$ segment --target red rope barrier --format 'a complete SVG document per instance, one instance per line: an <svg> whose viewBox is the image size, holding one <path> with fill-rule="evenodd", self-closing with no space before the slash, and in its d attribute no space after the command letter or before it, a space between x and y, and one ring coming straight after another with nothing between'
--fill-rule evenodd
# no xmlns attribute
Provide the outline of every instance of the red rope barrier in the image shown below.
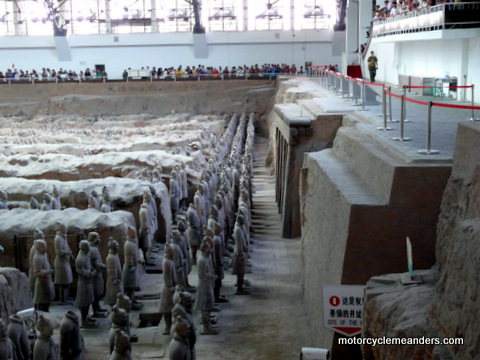
<svg viewBox="0 0 480 360"><path fill-rule="evenodd" d="M428 102L420 101L405 97L404 98L405 100L410 102L422 105L427 105L428 107L429 103Z"/></svg>
<svg viewBox="0 0 480 360"><path fill-rule="evenodd" d="M443 107L454 108L474 110L480 110L480 106L474 106L458 105L450 104L436 103L432 103L433 106Z"/></svg>
<svg viewBox="0 0 480 360"><path fill-rule="evenodd" d="M401 98L401 95L394 94L390 92L387 91L386 94L396 98Z"/></svg>
<svg viewBox="0 0 480 360"><path fill-rule="evenodd" d="M473 86L467 86L463 85L465 86L449 86L445 87L439 86L405 86L405 88L416 89L433 88L470 88Z"/></svg>

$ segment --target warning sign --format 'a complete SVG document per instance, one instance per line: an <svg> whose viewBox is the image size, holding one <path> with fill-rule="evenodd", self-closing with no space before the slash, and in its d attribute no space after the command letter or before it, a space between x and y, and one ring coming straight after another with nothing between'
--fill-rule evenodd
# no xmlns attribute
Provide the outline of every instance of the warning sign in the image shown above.
<svg viewBox="0 0 480 360"><path fill-rule="evenodd" d="M347 336L353 336L361 333L362 325L362 315L364 299L364 292L365 286L351 285L323 285L324 324L325 327Z"/></svg>

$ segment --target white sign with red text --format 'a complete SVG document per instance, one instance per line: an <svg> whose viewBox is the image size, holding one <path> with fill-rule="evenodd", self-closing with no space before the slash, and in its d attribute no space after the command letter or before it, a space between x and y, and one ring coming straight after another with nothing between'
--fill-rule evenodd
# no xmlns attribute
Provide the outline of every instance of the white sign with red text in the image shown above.
<svg viewBox="0 0 480 360"><path fill-rule="evenodd" d="M364 298L364 292L365 286L361 285L323 285L324 326L341 334L348 336L353 336L361 333L362 325L362 317Z"/></svg>

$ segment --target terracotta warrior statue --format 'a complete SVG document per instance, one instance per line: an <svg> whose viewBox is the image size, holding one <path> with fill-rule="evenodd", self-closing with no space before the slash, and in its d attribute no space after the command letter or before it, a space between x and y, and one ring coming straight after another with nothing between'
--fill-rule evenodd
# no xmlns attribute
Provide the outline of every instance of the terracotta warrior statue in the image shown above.
<svg viewBox="0 0 480 360"><path fill-rule="evenodd" d="M71 249L68 244L65 224L61 222L56 222L56 235L54 240L55 254L54 266L55 272L54 279L54 283L57 288L58 297L63 304L67 303L69 287L73 280L71 267L70 264L70 259L74 260Z"/></svg>
<svg viewBox="0 0 480 360"><path fill-rule="evenodd" d="M58 355L58 346L52 338L54 327L52 321L40 314L36 325L36 329L38 330L39 334L35 342L33 352L33 360L52 360L57 359Z"/></svg>
<svg viewBox="0 0 480 360"><path fill-rule="evenodd" d="M0 190L0 210L3 209L4 209L8 210L8 206L7 202L8 198L7 192L3 190Z"/></svg>
<svg viewBox="0 0 480 360"><path fill-rule="evenodd" d="M66 311L62 320L60 324L60 353L59 360L82 360L83 344L83 340L81 334L80 335L79 320L77 314L72 310Z"/></svg>
<svg viewBox="0 0 480 360"><path fill-rule="evenodd" d="M52 210L61 210L60 193L57 187L54 184L52 192L51 204Z"/></svg>
<svg viewBox="0 0 480 360"><path fill-rule="evenodd" d="M17 360L30 360L31 349L29 340L26 328L23 319L18 315L14 314L9 317L9 322L7 330L7 336L12 342L15 354ZM0 339L0 349L2 347ZM0 358L4 359L1 355ZM0 350L0 354L3 352Z"/></svg>
<svg viewBox="0 0 480 360"><path fill-rule="evenodd" d="M145 261L148 264L149 251L152 245L152 239L153 235L149 211L149 204L146 204L144 200L140 207L139 214L139 219L140 227L138 232L139 236L139 248L141 248L143 252Z"/></svg>
<svg viewBox="0 0 480 360"><path fill-rule="evenodd" d="M194 203L191 203L187 212L187 220L188 226L187 233L187 237L191 247L192 263L196 264L197 259L196 258L198 248L201 242L201 238L202 238L200 222L195 207Z"/></svg>
<svg viewBox="0 0 480 360"><path fill-rule="evenodd" d="M108 213L111 212L111 201L109 189L106 185L102 188L102 204L100 208L100 211L104 213Z"/></svg>
<svg viewBox="0 0 480 360"><path fill-rule="evenodd" d="M176 276L177 284L178 284L185 288L187 287L186 282L187 284L185 267L186 265L186 261L184 257L181 245L181 241L180 234L177 230L173 230L171 234L171 241L170 246L172 247L174 254L173 259L175 267Z"/></svg>
<svg viewBox="0 0 480 360"><path fill-rule="evenodd" d="M90 232L88 236L88 240L90 245L89 257L90 255L91 264L96 273L92 280L94 300L92 305L94 313L92 317L99 317L103 318L107 316L107 310L100 307L100 301L103 295L104 295L105 289L103 277L103 273L106 269L106 265L102 261L99 249L100 239L100 235L96 232Z"/></svg>
<svg viewBox="0 0 480 360"><path fill-rule="evenodd" d="M34 289L34 304L36 309L43 311L48 312L50 304L53 300L55 295L54 285L52 281L52 275L54 271L51 267L46 253L47 249L47 244L44 240L38 239L35 242L35 251L33 259L33 264L34 274L36 279Z"/></svg>
<svg viewBox="0 0 480 360"><path fill-rule="evenodd" d="M169 360L190 360L191 358L189 343L188 339L190 334L190 325L186 319L180 316L175 319L175 323L173 329L174 334L169 346Z"/></svg>
<svg viewBox="0 0 480 360"><path fill-rule="evenodd" d="M179 316L180 316L188 321L190 329L190 333L188 338L190 353L190 358L194 360L196 359L195 348L196 340L196 336L195 327L192 316L192 308L195 300L195 296L188 292L182 291L177 291L174 297L174 301L175 305L172 311L172 315L175 320Z"/></svg>
<svg viewBox="0 0 480 360"><path fill-rule="evenodd" d="M112 318L112 323L111 327L109 331L109 335L110 355L113 351L115 346L115 337L118 330L120 330L129 335L129 315L126 310L122 308L115 304L112 309L111 320Z"/></svg>
<svg viewBox="0 0 480 360"><path fill-rule="evenodd" d="M33 262L33 258L35 254L35 240L39 239L44 240L44 235L42 231L40 229L36 228L34 231L33 240L34 238L33 243L30 249L29 256L29 271L28 275L31 293L34 294L34 290L36 278L34 274Z"/></svg>
<svg viewBox="0 0 480 360"><path fill-rule="evenodd" d="M163 271L163 287L161 293L160 310L159 308L160 317L165 319L165 326L164 335L170 335L172 322L171 313L174 305L173 302L173 297L177 283L176 273L175 269L175 265L173 260L174 254L174 250L170 243L166 243L164 250L164 256L162 265Z"/></svg>
<svg viewBox="0 0 480 360"><path fill-rule="evenodd" d="M99 325L98 321L89 317L89 309L94 300L92 279L96 276L97 272L92 266L89 254L90 246L88 240L81 240L79 247L79 251L75 263L75 268L78 275L77 294L75 302L75 306L80 309L82 319L81 328L95 328Z"/></svg>
<svg viewBox="0 0 480 360"><path fill-rule="evenodd" d="M99 206L98 193L95 191L97 190L92 190L90 196L88 200L88 208L94 208L98 210L99 210Z"/></svg>
<svg viewBox="0 0 480 360"><path fill-rule="evenodd" d="M172 217L173 221L175 221L177 212L179 208L179 203L181 195L180 192L180 188L177 179L177 172L174 170L172 170L170 176L169 185L170 201L170 205L172 213Z"/></svg>
<svg viewBox="0 0 480 360"><path fill-rule="evenodd" d="M43 202L40 209L43 211L48 211L52 210L52 196L47 192L46 191L43 195Z"/></svg>
<svg viewBox="0 0 480 360"><path fill-rule="evenodd" d="M200 255L197 263L198 281L197 294L194 309L201 311L203 325L202 334L218 334L217 330L210 324L210 313L214 308L213 283L216 277L216 276L212 267L210 256L211 250L210 246L207 241L202 241L200 248Z"/></svg>
<svg viewBox="0 0 480 360"><path fill-rule="evenodd" d="M104 300L104 303L109 305L113 307L117 300L117 293L123 294L122 271L119 258L118 251L119 245L117 241L111 237L108 243L109 253L106 259L107 273L106 288Z"/></svg>
<svg viewBox="0 0 480 360"><path fill-rule="evenodd" d="M244 217L238 214L236 223L234 227L233 236L235 243L234 255L233 259L232 274L237 276L237 295L244 295L249 294L249 290L244 287L244 277L246 272L247 266L247 246L246 239L243 228L244 222Z"/></svg>
<svg viewBox="0 0 480 360"><path fill-rule="evenodd" d="M126 240L124 244L124 263L122 271L122 280L125 292L132 301L132 308L135 310L139 310L142 306L142 304L136 301L134 297L135 289L138 285L138 271L137 267L139 262L138 257L137 240L136 231L134 227L130 226L127 229L127 236Z"/></svg>
<svg viewBox="0 0 480 360"><path fill-rule="evenodd" d="M114 350L111 354L109 360L132 360L131 353L131 345L129 335L124 332L120 330L117 330L115 336L115 343Z"/></svg>

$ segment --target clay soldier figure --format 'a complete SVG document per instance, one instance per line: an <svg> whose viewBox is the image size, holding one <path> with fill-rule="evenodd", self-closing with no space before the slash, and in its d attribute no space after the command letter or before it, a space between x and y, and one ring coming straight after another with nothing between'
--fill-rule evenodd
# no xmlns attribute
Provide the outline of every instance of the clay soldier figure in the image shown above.
<svg viewBox="0 0 480 360"><path fill-rule="evenodd" d="M90 248L89 242L86 240L81 240L79 247L79 252L76 259L75 268L78 275L77 294L75 302L75 306L81 310L82 321L81 328L95 328L99 326L98 321L93 319L88 316L90 305L93 303L94 299L92 279L96 276L97 272L92 266L89 254Z"/></svg>
<svg viewBox="0 0 480 360"><path fill-rule="evenodd" d="M213 229L214 233L212 240L213 240L214 254L215 257L214 266L216 277L214 285L214 298L216 303L225 302L230 302L225 296L220 295L220 291L222 284L222 279L224 278L223 257L224 249L222 241L220 234L222 232L222 228L219 226L217 226Z"/></svg>
<svg viewBox="0 0 480 360"><path fill-rule="evenodd" d="M182 189L181 187L182 195L182 209L186 211L187 200L188 202L188 182L187 178L186 169L185 171L186 166L184 162L181 163L181 168L179 172L179 175L182 180Z"/></svg>
<svg viewBox="0 0 480 360"><path fill-rule="evenodd" d="M210 322L210 313L214 308L214 301L213 288L212 284L216 277L211 265L210 255L211 251L210 245L206 241L202 241L200 248L200 253L197 265L198 277L199 281L198 283L196 300L194 308L196 310L200 310L202 314L202 319L203 327L202 334L218 334L217 330L213 328Z"/></svg>
<svg viewBox="0 0 480 360"><path fill-rule="evenodd" d="M17 360L16 355L14 349L14 345L12 341L7 335L6 331L7 327L4 320L0 318L0 359L11 360Z"/></svg>
<svg viewBox="0 0 480 360"><path fill-rule="evenodd" d="M196 264L197 259L196 258L196 254L202 238L200 223L194 204L190 202L189 210L188 208L187 215L188 228L187 231L187 237L190 244L193 264Z"/></svg>
<svg viewBox="0 0 480 360"><path fill-rule="evenodd" d="M42 315L39 315L38 322L37 320L36 329L40 332L35 342L33 352L33 360L56 360L58 356L58 346L52 338L52 335L54 330L53 323Z"/></svg>
<svg viewBox="0 0 480 360"><path fill-rule="evenodd" d="M9 317L9 324L7 330L7 334L8 338L12 341L15 354L17 360L29 360L31 351L30 344L28 337L27 331L23 319L18 315L14 314Z"/></svg>
<svg viewBox="0 0 480 360"><path fill-rule="evenodd" d="M162 173L163 169L162 169L161 165L157 165L155 169L153 169L152 174L152 178L151 182L155 184L156 183L162 182Z"/></svg>
<svg viewBox="0 0 480 360"><path fill-rule="evenodd" d="M182 218L177 221L177 229L179 232L184 259L186 260L185 273L186 273L187 283L188 285L188 275L190 274L192 267L192 257L190 251L190 244L187 238L186 230L187 228L185 218Z"/></svg>
<svg viewBox="0 0 480 360"><path fill-rule="evenodd" d="M0 210L2 209L6 209L8 210L7 200L8 198L7 192L3 190L0 190Z"/></svg>
<svg viewBox="0 0 480 360"><path fill-rule="evenodd" d="M34 240L31 249L30 247L29 258L29 271L28 275L31 293L34 294L34 290L36 278L34 272L33 264L33 260L35 253L35 240L39 239L44 240L44 235L42 231L40 229L36 228L34 231L34 235L33 236Z"/></svg>
<svg viewBox="0 0 480 360"><path fill-rule="evenodd" d="M149 206L144 202L140 205L139 215L139 219L140 225L139 232L139 246L142 250L144 254L144 258L147 264L149 264L148 260L149 252L150 248L152 244L152 239L153 233L150 224Z"/></svg>
<svg viewBox="0 0 480 360"><path fill-rule="evenodd" d="M55 295L54 286L52 280L52 275L54 271L51 267L46 253L47 249L47 245L45 241L38 238L35 242L35 253L33 259L33 264L34 274L36 278L34 290L34 299L35 308L42 311L48 312L50 304L53 300Z"/></svg>
<svg viewBox="0 0 480 360"><path fill-rule="evenodd" d="M176 221L176 215L179 208L179 203L181 194L180 193L180 188L177 179L177 174L175 170L172 170L170 176L169 184L170 200L170 205L172 213L172 217L173 221Z"/></svg>
<svg viewBox="0 0 480 360"><path fill-rule="evenodd" d="M92 189L91 194L88 200L88 208L95 208L95 209L99 210L99 206L98 195L96 191Z"/></svg>
<svg viewBox="0 0 480 360"><path fill-rule="evenodd" d="M104 186L102 190L102 204L100 208L100 211L104 213L108 213L111 212L111 201L109 189L107 186Z"/></svg>
<svg viewBox="0 0 480 360"><path fill-rule="evenodd" d="M103 277L103 273L106 269L106 265L103 264L100 253L99 248L100 241L100 237L97 232L90 232L88 236L88 240L90 245L89 257L90 255L91 264L96 273L92 279L94 299L92 307L94 312L93 317L102 317L102 318L107 316L107 310L100 308L100 300L104 293L105 289Z"/></svg>
<svg viewBox="0 0 480 360"><path fill-rule="evenodd" d="M132 360L131 353L131 346L129 336L124 332L118 329L115 335L115 345L114 350L111 354L109 360Z"/></svg>
<svg viewBox="0 0 480 360"><path fill-rule="evenodd" d="M67 303L67 299L70 285L73 281L72 272L70 264L70 259L74 259L72 253L67 241L66 226L60 222L56 222L56 235L54 241L55 252L56 256L54 262L55 275L54 282L58 292L58 298L60 299L60 303L64 304Z"/></svg>
<svg viewBox="0 0 480 360"><path fill-rule="evenodd" d="M106 259L107 273L106 289L105 294L104 303L108 304L112 306L116 303L117 299L117 294L119 293L123 294L122 271L118 254L118 249L119 245L117 241L112 238L110 238L108 245L109 253Z"/></svg>
<svg viewBox="0 0 480 360"><path fill-rule="evenodd" d="M196 360L195 348L196 340L196 336L195 327L192 316L192 309L195 298L191 293L187 292L179 292L175 294L174 301L175 305L172 311L172 315L175 319L179 316L183 317L188 321L190 328L189 341L190 355L192 360Z"/></svg>
<svg viewBox="0 0 480 360"><path fill-rule="evenodd" d="M30 200L30 209L40 209L40 206L37 200L33 197L31 197Z"/></svg>
<svg viewBox="0 0 480 360"><path fill-rule="evenodd" d="M125 309L121 308L117 305L114 305L112 309L112 316L111 314L112 324L109 333L110 354L113 352L115 344L115 337L118 330L120 330L129 335L129 315Z"/></svg>
<svg viewBox="0 0 480 360"><path fill-rule="evenodd" d="M189 344L190 325L186 319L180 316L175 319L174 334L169 346L169 360L191 360L191 356Z"/></svg>
<svg viewBox="0 0 480 360"><path fill-rule="evenodd" d="M48 211L52 210L52 198L50 194L46 192L43 195L43 202L40 209L43 211Z"/></svg>
<svg viewBox="0 0 480 360"><path fill-rule="evenodd" d="M92 209L99 210L98 207L98 202L95 197L91 196L88 199L88 209Z"/></svg>
<svg viewBox="0 0 480 360"><path fill-rule="evenodd" d="M120 293L117 294L117 299L116 304L119 308L123 309L128 313L126 314L130 314L132 310L132 303L129 297ZM131 335L130 328L130 322L128 321L127 323L126 332L130 337L130 341L131 343L139 341L138 340L138 336L134 334L135 335Z"/></svg>
<svg viewBox="0 0 480 360"><path fill-rule="evenodd" d="M161 293L160 309L159 310L160 316L165 319L165 326L164 335L170 335L172 322L171 313L174 305L173 302L173 297L177 283L176 273L175 269L175 265L173 260L174 254L174 250L170 243L166 243L164 250L164 256L162 265L163 271L163 287Z"/></svg>
<svg viewBox="0 0 480 360"><path fill-rule="evenodd" d="M242 228L244 223L244 217L238 214L236 223L234 229L233 236L235 243L235 248L234 252L232 274L237 276L237 290L236 294L240 295L244 295L249 294L248 290L244 288L244 277L246 272L247 264L247 247L244 232Z"/></svg>
<svg viewBox="0 0 480 360"><path fill-rule="evenodd" d="M204 199L199 190L198 189L195 193L194 198L194 202L197 213L197 215L200 221L201 226L203 227L206 223L205 218L205 212L206 212Z"/></svg>
<svg viewBox="0 0 480 360"><path fill-rule="evenodd" d="M185 269L186 261L184 258L181 246L181 239L178 230L173 230L171 234L171 241L170 245L174 251L173 259L175 267L176 277L178 285L180 285L184 288L186 288L186 274Z"/></svg>
<svg viewBox="0 0 480 360"><path fill-rule="evenodd" d="M79 321L78 317L74 311L68 310L61 321L60 326L60 353L59 360L82 360L82 350L83 352L82 339L79 327Z"/></svg>
<svg viewBox="0 0 480 360"><path fill-rule="evenodd" d="M61 210L60 194L59 191L55 185L54 184L52 192L51 205L52 210Z"/></svg>
<svg viewBox="0 0 480 360"><path fill-rule="evenodd" d="M130 225L127 229L127 236L126 240L124 244L124 263L122 271L122 280L124 288L125 293L131 300L133 310L139 310L143 305L134 299L134 294L136 286L137 288L138 274L137 266L138 264L138 257L137 240L135 228Z"/></svg>
<svg viewBox="0 0 480 360"><path fill-rule="evenodd" d="M146 189L145 191L144 189L143 201L147 206L149 213L151 232L152 242L153 240L154 235L158 228L158 214L157 205L155 200L151 193L150 189Z"/></svg>

